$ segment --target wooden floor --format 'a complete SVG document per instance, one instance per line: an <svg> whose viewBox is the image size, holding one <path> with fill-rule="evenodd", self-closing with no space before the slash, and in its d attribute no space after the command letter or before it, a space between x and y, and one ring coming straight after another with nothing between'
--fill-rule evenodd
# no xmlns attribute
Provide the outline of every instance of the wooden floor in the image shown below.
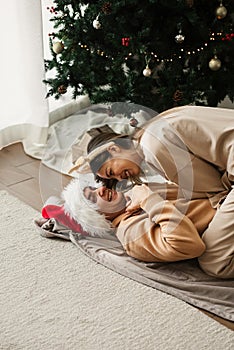
<svg viewBox="0 0 234 350"><path fill-rule="evenodd" d="M7 147L0 151L0 190L5 190L7 191L35 209L40 211L46 199L51 195L55 195L59 196L64 186L67 185L71 178L68 176L63 175L46 167L39 161L25 154L21 142ZM230 322L207 312L204 313L230 329L234 330L234 322Z"/></svg>

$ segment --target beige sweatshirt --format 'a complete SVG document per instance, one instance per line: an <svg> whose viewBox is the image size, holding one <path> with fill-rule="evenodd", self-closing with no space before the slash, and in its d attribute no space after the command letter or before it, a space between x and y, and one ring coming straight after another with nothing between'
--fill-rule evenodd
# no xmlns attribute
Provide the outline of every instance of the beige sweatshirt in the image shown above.
<svg viewBox="0 0 234 350"><path fill-rule="evenodd" d="M182 199L177 199L178 189L176 185L168 183L167 187L159 185L155 186L159 189L147 194L147 198L143 198L140 204L140 209L131 214L124 213L113 221L113 225L117 227L117 236L127 254L142 261L151 262L170 262L194 258L200 256L205 250L205 245L199 235L206 229L216 210L212 208L208 199L196 199L189 201ZM135 196L137 196L138 185L134 187Z"/></svg>
<svg viewBox="0 0 234 350"><path fill-rule="evenodd" d="M234 110L228 109L193 106L184 106L171 109L158 115L143 126L136 137L140 143L144 156L146 162L156 174L159 172L169 180L177 183L184 192L188 198L200 198L209 198L213 207L219 206L219 203L227 194L231 190L234 183Z"/></svg>

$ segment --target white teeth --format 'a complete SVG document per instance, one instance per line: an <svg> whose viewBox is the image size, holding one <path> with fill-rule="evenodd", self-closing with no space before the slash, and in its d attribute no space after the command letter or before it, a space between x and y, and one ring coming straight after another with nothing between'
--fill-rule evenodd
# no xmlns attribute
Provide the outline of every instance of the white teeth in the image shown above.
<svg viewBox="0 0 234 350"><path fill-rule="evenodd" d="M108 191L108 201L111 201L112 197L112 191Z"/></svg>

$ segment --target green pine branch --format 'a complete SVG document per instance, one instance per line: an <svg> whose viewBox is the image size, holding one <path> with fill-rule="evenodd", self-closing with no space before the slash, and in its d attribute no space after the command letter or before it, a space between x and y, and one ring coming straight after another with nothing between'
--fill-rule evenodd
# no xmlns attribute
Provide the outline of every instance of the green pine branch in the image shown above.
<svg viewBox="0 0 234 350"><path fill-rule="evenodd" d="M233 81L234 77L234 38L230 36L233 31L234 8L231 0L224 1L228 14L222 19L217 19L215 12L218 6L218 2L203 0L149 0L96 1L54 0L54 12L51 17L54 27L55 37L50 40L51 59L45 61L46 70L55 72L54 77L44 80L48 87L48 95L59 98L66 88L71 87L74 99L80 94L88 93L92 102L97 103L121 101L129 101L134 103L141 104L160 111L174 106L186 104L201 104L215 106L227 95L233 101L234 91ZM209 63L216 53L221 63L221 67L217 70L209 69ZM61 53L57 54L53 51L53 42L63 42L64 48ZM148 77L143 75L147 62L152 74ZM93 20L98 20L101 25L100 29L93 28ZM178 34L184 35L184 39L181 43L175 42Z"/></svg>

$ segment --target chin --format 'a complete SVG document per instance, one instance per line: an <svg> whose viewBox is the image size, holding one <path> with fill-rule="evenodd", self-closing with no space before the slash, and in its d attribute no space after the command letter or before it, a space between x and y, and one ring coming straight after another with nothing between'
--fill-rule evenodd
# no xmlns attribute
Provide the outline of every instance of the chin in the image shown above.
<svg viewBox="0 0 234 350"><path fill-rule="evenodd" d="M104 214L107 220L111 220L110 221L114 219L120 215L121 214L125 212L125 206L123 209L118 211L114 211L111 213L106 213Z"/></svg>
<svg viewBox="0 0 234 350"><path fill-rule="evenodd" d="M106 212L104 213L106 217L106 218L110 219L111 217L112 219L116 217L120 214L125 211L126 205L126 200L124 196L120 192L121 197L119 196L115 201L115 203L111 202L109 208L109 212Z"/></svg>

